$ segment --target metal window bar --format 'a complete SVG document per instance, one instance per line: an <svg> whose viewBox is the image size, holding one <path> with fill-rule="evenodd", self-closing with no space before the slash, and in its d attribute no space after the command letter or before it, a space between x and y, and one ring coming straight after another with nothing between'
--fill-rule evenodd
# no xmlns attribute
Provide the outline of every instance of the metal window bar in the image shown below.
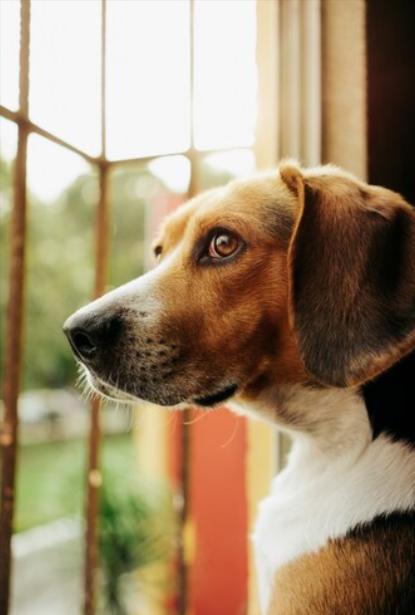
<svg viewBox="0 0 415 615"><path fill-rule="evenodd" d="M96 608L96 572L98 568L99 557L98 550L98 530L99 490L102 481L99 460L99 454L101 437L100 428L100 403L99 398L95 396L92 401L91 408L91 423L89 437L89 452L87 478L85 555L84 564L84 615L94 615ZM108 171L109 167L105 160L106 152L106 11L106 0L102 0L101 21L101 123L101 159L98 166L99 170L99 198L96 222L95 255L95 277L94 298L97 298L105 292L105 287L107 274L109 231Z"/></svg>
<svg viewBox="0 0 415 615"><path fill-rule="evenodd" d="M4 419L1 434L2 460L1 510L0 519L0 615L7 615L9 608L11 555L11 541L15 493L15 482L17 458L18 412L17 403L20 386L22 351L22 341L26 235L26 212L27 206L26 183L26 169L28 130L26 125L19 125L18 144L14 173L14 203L11 227L11 239L10 280L4 369L5 373L4 394ZM21 2L19 101L20 113L26 118L28 113L30 28L30 2Z"/></svg>
<svg viewBox="0 0 415 615"><path fill-rule="evenodd" d="M194 145L193 109L194 75L194 0L190 0L190 110L191 144L187 151L172 152L158 155L110 161L106 157L106 81L106 0L102 0L101 56L102 66L101 97L102 127L102 144L101 155L97 157L92 156L32 122L29 117L30 0L21 0L20 62L19 67L19 109L16 113L0 104L0 116L15 123L18 128L18 145L14 173L14 204L12 213L9 284L9 297L7 317L7 335L4 361L5 380L4 393L5 411L0 440L2 452L2 476L0 530L0 615L8 615L10 606L11 542L13 530L14 501L18 437L18 405L23 347L22 339L24 303L27 192L26 187L27 142L29 134L34 133L82 157L99 170L99 196L96 223L95 270L94 298L100 296L105 290L108 256L109 232L109 214L108 179L111 168L128 163L138 163L145 164L157 159L172 155L188 156L191 167L191 178L187 196L192 197L197 193L197 171L200 158L219 151L228 151L229 147L219 148L198 152ZM101 477L99 466L100 433L99 418L99 401L95 398L92 403L87 480L84 580L84 615L93 615L96 611L96 576L98 561L97 523ZM179 518L178 576L177 580L178 600L178 615L184 615L188 610L188 565L183 538L185 526L188 520L189 460L191 442L189 425L190 411L186 410L183 415L181 441L182 456L180 477L183 502Z"/></svg>

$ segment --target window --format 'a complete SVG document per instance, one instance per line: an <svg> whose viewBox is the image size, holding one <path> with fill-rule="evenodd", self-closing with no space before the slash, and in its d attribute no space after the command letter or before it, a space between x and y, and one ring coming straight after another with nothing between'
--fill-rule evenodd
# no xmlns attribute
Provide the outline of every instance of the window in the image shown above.
<svg viewBox="0 0 415 615"><path fill-rule="evenodd" d="M82 512L80 472L85 451L78 443L70 450L71 441L83 433L87 416L81 412L76 421L68 421L65 414L84 403L63 389L74 384L73 362L59 329L66 315L96 294L141 274L149 265L146 244L163 214L199 190L218 184L255 168L253 149L256 106L256 2L184 0L180 2L143 0L110 2L29 0L0 3L0 87L2 202L0 229L2 239L10 236L11 218L15 227L11 239L14 268L12 274L3 266L0 278L1 290L8 289L10 313L6 324L6 306L1 304L1 327L10 331L4 348L6 384L4 404L2 463L4 494L14 490L17 413L20 380L21 460L16 516L18 530L40 524L57 523L57 535L80 539L79 527L59 525L62 514ZM99 422L98 405L93 403L88 476L89 509L86 534L85 613L94 613L96 598L94 587L97 493L101 478L98 462ZM30 490L34 485L33 439L49 440L37 462L62 478L66 458L74 467L76 488L68 509L46 505L57 483L48 485L44 474L36 509L31 509ZM11 536L11 499L5 495L2 504L1 558L8 562ZM101 416L102 432L118 431L125 418L110 412ZM178 611L185 613L188 582L186 564L182 561ZM110 451L110 437L104 440L104 458L119 459L120 435ZM0 575L0 592L8 602L9 567L5 564ZM79 573L75 585L68 585L67 599L79 600ZM39 411L47 425L38 425L36 404L42 406ZM24 598L14 596L16 605L25 612ZM24 553L23 542L15 539L15 552ZM1 249L7 263L8 242L2 241ZM70 433L76 423L81 432ZM136 421L134 416L127 416L127 423ZM184 515L179 515L182 524L188 523ZM21 379L18 368L23 358ZM27 299L23 305L23 284ZM51 401L45 412L47 395ZM37 595L42 594L39 579ZM20 564L15 560L17 577Z"/></svg>

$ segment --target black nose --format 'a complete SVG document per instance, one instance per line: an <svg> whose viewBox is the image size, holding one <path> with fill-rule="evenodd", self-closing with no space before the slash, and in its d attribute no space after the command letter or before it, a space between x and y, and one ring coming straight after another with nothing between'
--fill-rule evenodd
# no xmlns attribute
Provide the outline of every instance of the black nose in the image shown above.
<svg viewBox="0 0 415 615"><path fill-rule="evenodd" d="M66 321L63 328L66 335L74 352L78 358L87 363L99 358L104 351L112 348L118 337L121 323L119 318L113 315L109 316L105 314L93 314L79 315L76 313Z"/></svg>

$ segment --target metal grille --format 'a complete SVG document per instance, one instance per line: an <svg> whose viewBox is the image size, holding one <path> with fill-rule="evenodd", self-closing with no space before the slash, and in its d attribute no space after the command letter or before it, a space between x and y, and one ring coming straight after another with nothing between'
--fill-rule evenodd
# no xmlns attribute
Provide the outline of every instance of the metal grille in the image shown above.
<svg viewBox="0 0 415 615"><path fill-rule="evenodd" d="M7 615L10 607L11 541L13 529L16 465L18 438L18 400L20 385L23 347L22 338L24 303L27 199L26 178L27 143L29 134L35 133L56 144L79 155L98 169L99 177L99 196L97 205L95 251L95 274L94 297L100 296L105 290L107 271L110 209L108 191L109 168L131 162L147 163L162 156L157 156L111 161L106 159L106 82L106 0L101 0L102 21L101 42L102 75L101 82L101 154L97 158L88 154L32 122L29 117L30 10L32 0L21 0L19 91L19 109L16 113L0 104L0 115L16 124L18 128L18 146L14 171L14 200L12 212L9 283L9 296L7 318L7 335L4 361L5 371L4 401L5 411L1 434L2 458L1 522L0 543L0 615ZM91 406L91 422L89 438L89 455L87 479L84 584L84 614L91 615L96 612L96 574L98 565L97 520L101 479L99 459L100 442L99 401L95 397ZM182 423L182 463L181 478L184 503L180 517L181 530L186 523L187 511L187 464L190 443L186 415ZM185 614L187 607L187 569L184 556L183 541L180 540L178 558L178 613ZM176 152L188 157L191 164L191 179L188 191L189 197L197 192L196 170L198 153L193 146L193 138L188 152ZM191 84L190 120L192 126L193 108L193 42L194 0L190 0Z"/></svg>

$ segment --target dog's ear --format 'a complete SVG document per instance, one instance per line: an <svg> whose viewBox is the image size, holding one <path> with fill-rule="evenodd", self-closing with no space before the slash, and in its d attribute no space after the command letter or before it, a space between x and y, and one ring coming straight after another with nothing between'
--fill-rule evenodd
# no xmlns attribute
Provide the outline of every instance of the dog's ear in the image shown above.
<svg viewBox="0 0 415 615"><path fill-rule="evenodd" d="M304 364L310 375L323 384L344 387L365 382L386 369L415 346L415 212L397 193L381 188L367 185L333 167L324 167L314 172L303 171L290 164L280 168L281 178L298 197L299 208L288 253L290 277L290 317Z"/></svg>

